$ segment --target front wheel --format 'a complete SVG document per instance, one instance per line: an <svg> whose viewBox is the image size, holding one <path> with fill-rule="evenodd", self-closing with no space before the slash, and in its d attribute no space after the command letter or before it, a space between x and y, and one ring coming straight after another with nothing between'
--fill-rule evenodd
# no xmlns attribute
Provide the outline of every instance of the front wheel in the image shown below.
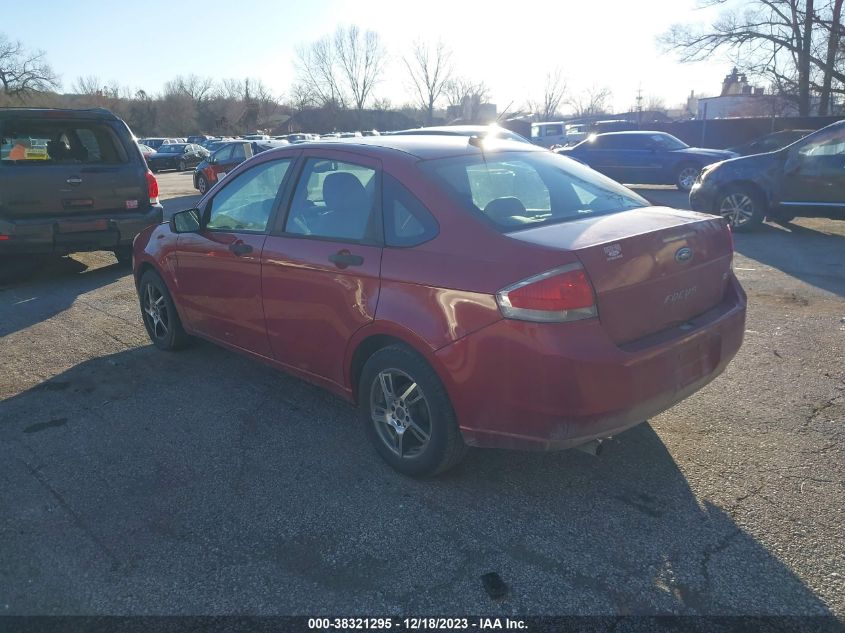
<svg viewBox="0 0 845 633"><path fill-rule="evenodd" d="M171 296L164 282L158 274L152 271L148 271L142 276L139 288L139 295L143 321L149 336L154 345L161 350L170 351L185 347L190 342L190 337L185 333Z"/></svg>
<svg viewBox="0 0 845 633"><path fill-rule="evenodd" d="M687 192L691 190L701 170L700 166L689 164L683 165L678 169L676 176L676 185L679 190Z"/></svg>
<svg viewBox="0 0 845 633"><path fill-rule="evenodd" d="M727 189L718 196L716 204L716 212L727 220L733 230L739 232L749 231L762 223L766 213L766 203L764 198L757 190L745 185L737 185Z"/></svg>
<svg viewBox="0 0 845 633"><path fill-rule="evenodd" d="M431 476L445 471L457 464L463 457L466 451L448 395L437 375L424 359L406 347L397 345L378 350L364 365L359 386L360 415L368 437L381 457L395 469L404 474L417 477Z"/></svg>
<svg viewBox="0 0 845 633"><path fill-rule="evenodd" d="M200 194L205 194L208 189L209 184L207 178L202 174L198 176L197 183L197 188Z"/></svg>

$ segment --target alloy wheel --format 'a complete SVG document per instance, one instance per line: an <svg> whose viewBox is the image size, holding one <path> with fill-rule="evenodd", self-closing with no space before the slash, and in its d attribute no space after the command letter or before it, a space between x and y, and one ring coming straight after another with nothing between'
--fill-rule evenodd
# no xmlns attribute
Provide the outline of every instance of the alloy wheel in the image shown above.
<svg viewBox="0 0 845 633"><path fill-rule="evenodd" d="M731 225L735 227L739 227L749 223L753 217L754 211L754 202L748 195L741 193L734 193L724 197L721 202L719 210L719 214L728 220Z"/></svg>
<svg viewBox="0 0 845 633"><path fill-rule="evenodd" d="M678 183L684 191L689 191L693 186L700 170L695 167L685 167L678 173Z"/></svg>
<svg viewBox="0 0 845 633"><path fill-rule="evenodd" d="M385 369L378 374L370 388L370 415L379 439L396 455L401 459L413 458L421 454L429 443L431 435L431 411L425 395L417 382L406 373L397 369Z"/></svg>
<svg viewBox="0 0 845 633"><path fill-rule="evenodd" d="M170 325L170 320L167 305L163 293L152 284L147 284L144 299L143 311L149 328L156 339L164 339L168 336Z"/></svg>

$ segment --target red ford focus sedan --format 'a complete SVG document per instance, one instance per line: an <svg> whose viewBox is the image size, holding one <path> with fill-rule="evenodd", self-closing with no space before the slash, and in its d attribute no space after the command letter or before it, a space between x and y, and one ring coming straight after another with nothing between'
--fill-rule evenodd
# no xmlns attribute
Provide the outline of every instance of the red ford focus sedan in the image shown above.
<svg viewBox="0 0 845 633"><path fill-rule="evenodd" d="M552 450L572 447L618 433L664 411L717 377L741 347L747 299L732 271L733 241L722 217L653 206L633 192L577 162L530 145L503 140L433 136L383 136L340 143L304 144L263 153L239 166L203 197L196 208L176 214L169 223L149 228L134 241L134 270L144 323L154 344L165 351L184 346L193 335L254 357L324 387L359 406L364 429L380 455L397 470L410 475L431 475L455 465L468 446Z"/></svg>

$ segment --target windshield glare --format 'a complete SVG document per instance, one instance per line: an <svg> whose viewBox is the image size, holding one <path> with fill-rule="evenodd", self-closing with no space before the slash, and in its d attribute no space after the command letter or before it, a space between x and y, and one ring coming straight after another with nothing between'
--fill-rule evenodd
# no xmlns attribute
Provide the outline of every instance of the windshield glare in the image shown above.
<svg viewBox="0 0 845 633"><path fill-rule="evenodd" d="M654 134L649 138L659 147L668 150L684 149L689 147L689 146L677 138L669 134Z"/></svg>
<svg viewBox="0 0 845 633"><path fill-rule="evenodd" d="M650 205L646 200L623 186L577 162L559 155L545 152L504 152L485 156L476 155L426 161L421 164L422 169L440 181L458 203L472 212L482 215L503 232L568 221L596 215L604 215Z"/></svg>

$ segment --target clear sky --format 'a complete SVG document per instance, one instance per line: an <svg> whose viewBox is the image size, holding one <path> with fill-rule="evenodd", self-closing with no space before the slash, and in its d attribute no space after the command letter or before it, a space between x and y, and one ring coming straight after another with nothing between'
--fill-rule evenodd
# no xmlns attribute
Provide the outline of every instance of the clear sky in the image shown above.
<svg viewBox="0 0 845 633"><path fill-rule="evenodd" d="M630 107L641 84L644 96L660 95L670 107L685 100L690 91L716 93L732 64L725 58L684 66L659 50L654 38L674 22L703 22L712 16L712 9L695 9L695 0L539 0L520 2L460 0L323 0L316 1L272 0L149 0L141 3L122 0L0 0L0 31L32 48L42 48L68 91L79 75L91 75L155 93L173 76L192 73L217 79L256 77L281 97L295 78L294 59L296 46L334 31L337 25L354 23L379 32L390 54L387 71L375 94L399 105L410 100L410 89L401 59L415 39L443 40L453 50L456 73L487 83L500 110L513 101L517 106L542 94L545 73L559 65L572 92L594 85L610 87L617 110Z"/></svg>

